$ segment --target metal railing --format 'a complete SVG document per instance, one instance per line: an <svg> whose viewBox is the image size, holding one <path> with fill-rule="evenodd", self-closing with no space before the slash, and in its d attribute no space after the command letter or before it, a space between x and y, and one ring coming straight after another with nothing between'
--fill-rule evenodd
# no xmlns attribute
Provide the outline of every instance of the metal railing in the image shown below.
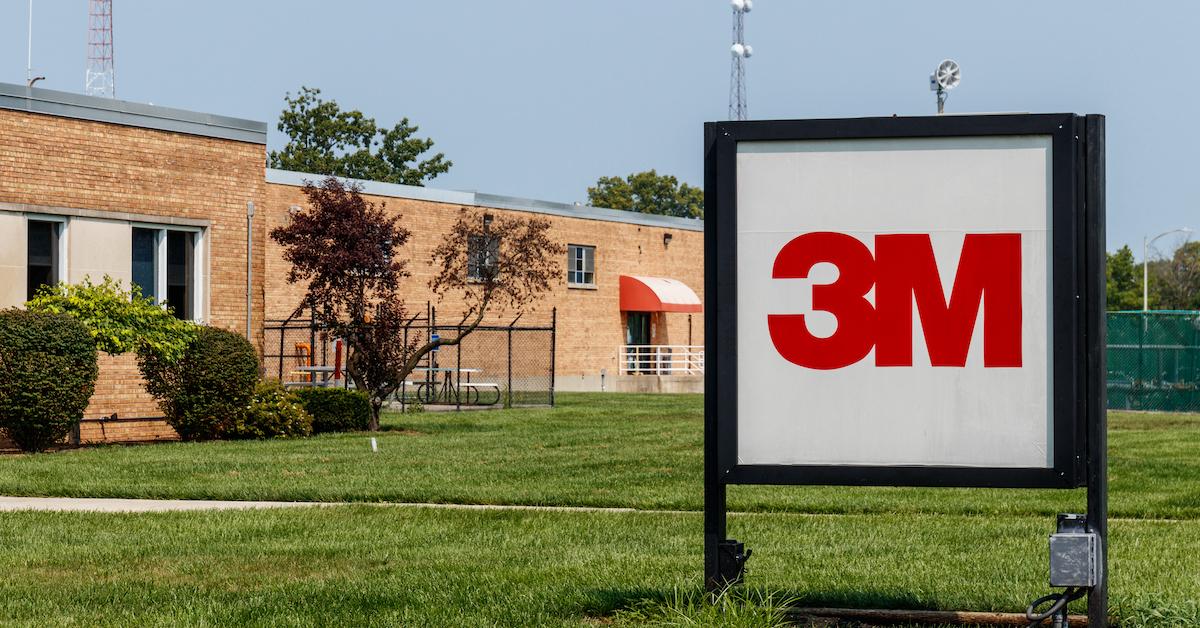
<svg viewBox="0 0 1200 628"><path fill-rule="evenodd" d="M693 345L621 345L618 351L618 361L621 374L672 375L702 375L704 371L704 347Z"/></svg>

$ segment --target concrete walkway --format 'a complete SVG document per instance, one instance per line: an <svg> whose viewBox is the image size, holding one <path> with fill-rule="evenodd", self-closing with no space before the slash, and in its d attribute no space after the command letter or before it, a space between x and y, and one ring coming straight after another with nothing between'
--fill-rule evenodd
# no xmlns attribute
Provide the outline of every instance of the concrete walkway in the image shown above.
<svg viewBox="0 0 1200 628"><path fill-rule="evenodd" d="M211 500L166 500L110 498L27 497L0 496L0 512L37 510L44 511L133 512L152 512L206 510L236 510L350 505L467 510L511 510L565 512L638 512L675 513L684 511L650 510L639 510L631 508L613 508L558 506L413 503L397 502L307 502Z"/></svg>
<svg viewBox="0 0 1200 628"><path fill-rule="evenodd" d="M167 500L100 498L24 497L14 497L0 496L0 511L24 511L29 510L52 511L129 512L150 512L200 510L222 510L279 508L331 505L312 502L234 501L202 500Z"/></svg>

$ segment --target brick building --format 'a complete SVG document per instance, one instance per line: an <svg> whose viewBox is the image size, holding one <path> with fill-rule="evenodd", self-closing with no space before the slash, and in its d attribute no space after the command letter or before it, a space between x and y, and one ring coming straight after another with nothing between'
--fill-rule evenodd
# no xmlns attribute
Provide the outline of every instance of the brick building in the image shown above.
<svg viewBox="0 0 1200 628"><path fill-rule="evenodd" d="M305 202L299 186L320 176L266 169L266 123L0 83L0 308L22 304L41 283L111 276L136 283L189 318L246 333L262 349L264 320L288 317L304 290L285 281L287 266L267 232L288 219L290 209ZM628 354L702 347L702 221L483 194L362 181L364 196L400 215L413 236L405 250L413 275L405 284L406 298L414 308L434 299L427 286L430 270L424 262L464 206L495 214L541 214L552 222L552 237L568 247L561 281L523 320L547 320L551 308L557 309L556 388L560 390L700 390L697 370L664 372L631 361ZM174 437L141 385L133 356L102 356L100 380L80 431L82 440L138 440ZM449 301L436 304L440 311L454 313L462 305ZM248 220L249 203L256 209L253 221Z"/></svg>

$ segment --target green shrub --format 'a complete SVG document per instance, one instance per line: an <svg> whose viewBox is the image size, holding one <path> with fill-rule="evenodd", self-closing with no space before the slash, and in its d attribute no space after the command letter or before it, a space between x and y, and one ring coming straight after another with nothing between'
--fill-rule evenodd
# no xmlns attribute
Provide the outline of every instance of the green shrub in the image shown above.
<svg viewBox="0 0 1200 628"><path fill-rule="evenodd" d="M368 397L360 391L337 388L300 388L293 391L306 411L312 416L313 433L360 431L368 430L371 413Z"/></svg>
<svg viewBox="0 0 1200 628"><path fill-rule="evenodd" d="M306 411L296 396L285 389L278 381L261 382L257 387L249 405L231 428L223 435L227 438L248 439L307 436L312 433L314 421L312 416Z"/></svg>
<svg viewBox="0 0 1200 628"><path fill-rule="evenodd" d="M45 286L26 305L29 310L72 315L86 327L100 350L112 355L145 349L159 354L169 361L178 359L196 335L196 324L176 318L170 311L154 303L152 298L144 296L138 291L124 289L122 283L105 275L103 282L96 286L87 279L75 285L60 283L53 287Z"/></svg>
<svg viewBox="0 0 1200 628"><path fill-rule="evenodd" d="M212 327L199 327L194 338L187 346L178 360L173 361L146 347L139 350L139 365L146 382L146 390L158 400L168 422L185 441L221 439L236 431L236 425L250 404L259 380L259 360L254 348L243 336L234 332Z"/></svg>
<svg viewBox="0 0 1200 628"><path fill-rule="evenodd" d="M81 418L93 393L98 372L96 347L85 326L71 316L14 309L0 310L0 427L23 451L41 451L62 440Z"/></svg>

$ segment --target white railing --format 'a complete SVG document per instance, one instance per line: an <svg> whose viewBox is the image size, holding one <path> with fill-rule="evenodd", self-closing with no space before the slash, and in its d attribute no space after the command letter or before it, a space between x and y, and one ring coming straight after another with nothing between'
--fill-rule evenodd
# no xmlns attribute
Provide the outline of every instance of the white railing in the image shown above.
<svg viewBox="0 0 1200 628"><path fill-rule="evenodd" d="M702 375L704 371L704 347L692 345L621 345L618 355L620 374L675 375Z"/></svg>

